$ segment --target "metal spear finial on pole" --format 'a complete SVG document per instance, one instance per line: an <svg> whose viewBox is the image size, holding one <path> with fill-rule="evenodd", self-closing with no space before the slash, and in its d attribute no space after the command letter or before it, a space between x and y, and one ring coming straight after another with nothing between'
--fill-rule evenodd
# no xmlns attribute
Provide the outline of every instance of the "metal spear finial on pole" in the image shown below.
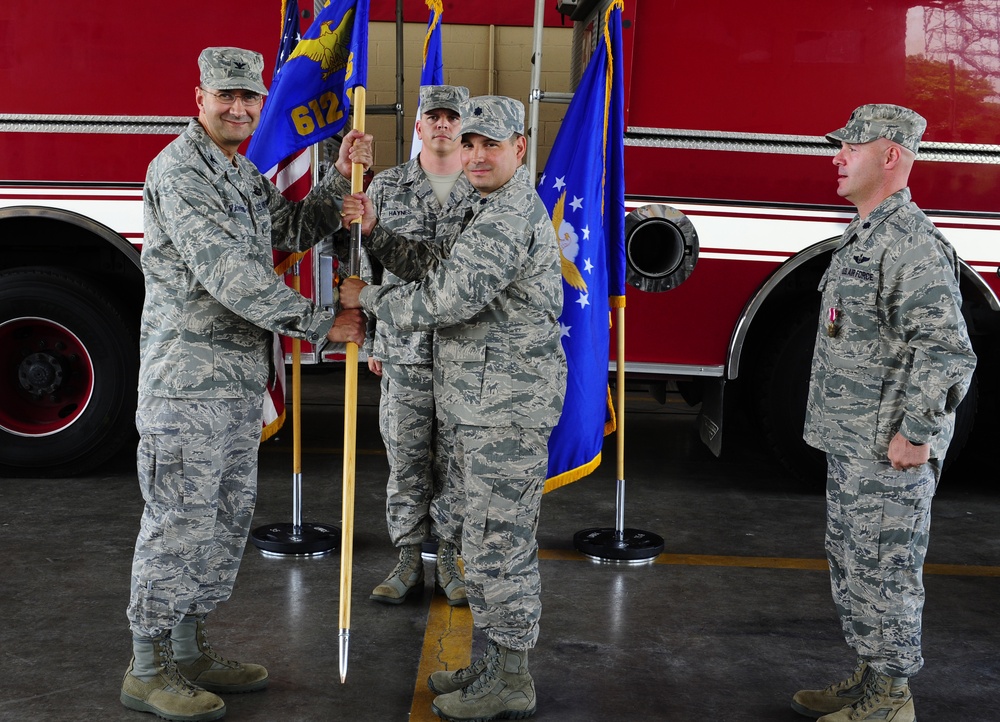
<svg viewBox="0 0 1000 722"><path fill-rule="evenodd" d="M346 373L344 406L343 485L340 604L339 623L339 656L340 678L342 685L346 680L349 647L352 575L356 447L357 396L358 378L358 345L348 341L346 352ZM360 272L361 236L361 218L351 224L351 234L349 264L349 276L356 277ZM364 133L365 127L366 89L362 85L353 88L354 129ZM363 190L363 178L365 170L362 163L352 163L351 193L357 193Z"/></svg>

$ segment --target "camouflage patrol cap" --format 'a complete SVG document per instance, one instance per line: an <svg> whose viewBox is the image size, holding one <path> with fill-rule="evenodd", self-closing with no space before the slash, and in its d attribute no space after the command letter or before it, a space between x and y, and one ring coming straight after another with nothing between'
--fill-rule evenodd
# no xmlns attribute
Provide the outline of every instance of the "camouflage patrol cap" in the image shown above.
<svg viewBox="0 0 1000 722"><path fill-rule="evenodd" d="M262 80L263 56L256 52L233 47L210 47L203 50L198 59L201 75L201 86L207 89L222 90L243 89L266 95L268 91Z"/></svg>
<svg viewBox="0 0 1000 722"><path fill-rule="evenodd" d="M469 97L469 92L467 88L461 86L439 85L420 86L419 96L421 113L425 113L437 109L448 109L462 115L463 108Z"/></svg>
<svg viewBox="0 0 1000 722"><path fill-rule="evenodd" d="M861 106L854 111L845 127L827 134L826 138L835 144L842 142L860 144L868 143L879 138L886 138L904 147L916 154L926 125L926 120L914 111L904 107L888 104L870 104Z"/></svg>
<svg viewBox="0 0 1000 722"><path fill-rule="evenodd" d="M470 99L462 115L463 119L462 133L482 135L493 140L506 140L515 134L524 134L524 106L520 101L504 96L479 96Z"/></svg>

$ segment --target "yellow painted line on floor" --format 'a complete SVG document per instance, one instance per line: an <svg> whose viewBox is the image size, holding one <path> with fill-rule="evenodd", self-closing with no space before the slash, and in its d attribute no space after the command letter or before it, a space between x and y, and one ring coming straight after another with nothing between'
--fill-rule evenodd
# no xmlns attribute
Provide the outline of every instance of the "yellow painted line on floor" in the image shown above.
<svg viewBox="0 0 1000 722"><path fill-rule="evenodd" d="M448 605L445 596L434 593L429 609L426 629L409 718L410 722L432 722L440 719L430 710L435 694L428 688L427 679L431 673L441 670L457 670L470 664L473 624L471 612L468 606L453 607Z"/></svg>
<svg viewBox="0 0 1000 722"><path fill-rule="evenodd" d="M432 672L440 670L455 670L470 664L473 624L472 616L468 607L450 607L443 596L435 593L430 604L425 634L410 714L410 722L434 722L439 719L430 710L434 695L427 686L426 680ZM653 565L670 565L781 569L797 569L815 571L827 571L826 559L724 556L662 553L654 560ZM1000 577L1000 566L925 564L924 569L926 574L965 576ZM591 558L577 551L557 549L539 549L539 559L549 561L584 561L595 563Z"/></svg>
<svg viewBox="0 0 1000 722"><path fill-rule="evenodd" d="M990 577L1000 577L1000 567L992 566L958 565L936 564L924 564L924 572L928 574L941 575L975 576Z"/></svg>
<svg viewBox="0 0 1000 722"><path fill-rule="evenodd" d="M796 569L826 571L828 568L826 559L726 556L661 553L652 563L658 565L710 566L752 568L783 569ZM924 573L934 575L976 576L983 577L1000 577L1000 566L940 564L930 564L924 565ZM539 550L539 559L562 561L594 561L589 557L573 550Z"/></svg>

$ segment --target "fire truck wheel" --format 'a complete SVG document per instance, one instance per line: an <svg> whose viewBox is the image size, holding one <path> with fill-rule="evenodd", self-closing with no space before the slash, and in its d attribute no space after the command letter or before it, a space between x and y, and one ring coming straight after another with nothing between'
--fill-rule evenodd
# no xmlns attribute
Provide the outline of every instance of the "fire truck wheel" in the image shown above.
<svg viewBox="0 0 1000 722"><path fill-rule="evenodd" d="M79 475L97 467L119 451L134 433L134 417L137 376L137 348L135 334L109 296L84 279L60 269L32 268L0 272L0 472L5 476L52 477Z"/></svg>
<svg viewBox="0 0 1000 722"><path fill-rule="evenodd" d="M766 443L773 455L797 478L816 489L824 488L826 474L825 454L805 443L802 439L813 346L815 338L817 313L809 309L787 324L776 324L776 328L785 328L788 334L776 338L766 345L768 351L759 358L752 375L754 411L762 429ZM947 468L958 458L972 431L978 404L978 378L974 373L969 391L957 410L954 436L943 467Z"/></svg>
<svg viewBox="0 0 1000 722"><path fill-rule="evenodd" d="M786 324L774 324L775 336L766 343L753 368L752 383L753 414L759 422L765 445L783 466L797 478L815 488L822 489L825 478L825 455L805 443L802 438L814 335L816 314L809 310Z"/></svg>
<svg viewBox="0 0 1000 722"><path fill-rule="evenodd" d="M953 437L944 462L943 468L948 469L958 458L966 446L972 433L978 411L980 385L979 381L978 372L974 372L966 395L956 411L955 427Z"/></svg>

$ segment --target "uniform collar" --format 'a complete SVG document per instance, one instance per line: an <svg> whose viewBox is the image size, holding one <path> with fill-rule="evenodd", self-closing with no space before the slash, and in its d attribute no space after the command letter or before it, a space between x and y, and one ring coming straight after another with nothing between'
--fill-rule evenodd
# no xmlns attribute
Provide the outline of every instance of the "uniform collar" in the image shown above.
<svg viewBox="0 0 1000 722"><path fill-rule="evenodd" d="M891 195L881 202L865 219L861 219L857 214L845 230L839 248L849 242L855 237L861 242L866 241L882 223L903 206L911 202L911 194L908 186Z"/></svg>
<svg viewBox="0 0 1000 722"><path fill-rule="evenodd" d="M419 162L419 156L410 159L402 166L401 182L407 185L413 185L418 184L426 178L426 176Z"/></svg>
<svg viewBox="0 0 1000 722"><path fill-rule="evenodd" d="M416 195L422 199L434 194L433 188L426 173L420 164L418 156L404 163L401 169L400 180L401 184L409 186ZM470 195L474 190L463 171L458 177L450 193L451 199L458 199Z"/></svg>
<svg viewBox="0 0 1000 722"><path fill-rule="evenodd" d="M222 175L235 167L239 167L246 161L239 152L234 155L235 165L208 134L197 118L192 118L185 132L199 149L201 149L211 167Z"/></svg>

